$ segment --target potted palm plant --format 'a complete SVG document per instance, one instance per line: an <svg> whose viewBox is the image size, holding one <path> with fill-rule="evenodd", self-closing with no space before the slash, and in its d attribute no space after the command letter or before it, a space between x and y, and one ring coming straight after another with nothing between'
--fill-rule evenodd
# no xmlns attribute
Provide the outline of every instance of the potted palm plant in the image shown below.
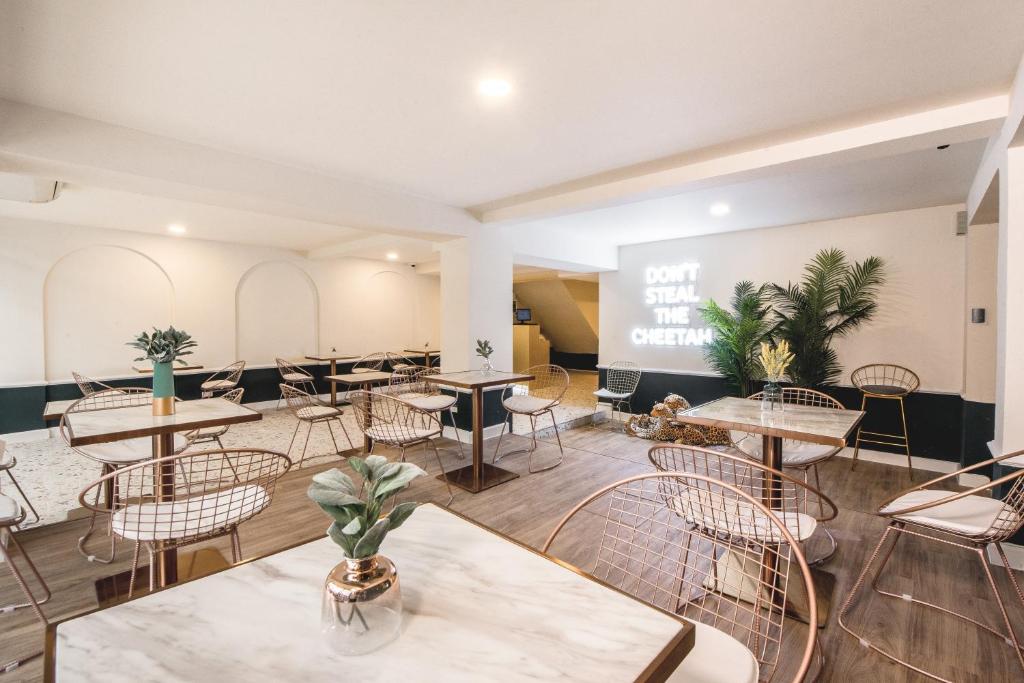
<svg viewBox="0 0 1024 683"><path fill-rule="evenodd" d="M153 329L153 333L142 332L132 341L128 345L141 351L145 354L135 359L137 361L151 361L153 365L153 415L161 416L174 414L175 393L173 369L173 362L185 363L182 357L193 353L190 349L198 346L188 333L170 326L167 330Z"/></svg>
<svg viewBox="0 0 1024 683"><path fill-rule="evenodd" d="M730 304L733 310L726 310L710 298L699 311L703 319L714 331L714 338L704 348L705 358L710 367L722 375L735 395L745 397L753 393L754 382L761 376L758 358L759 345L770 338L772 331L770 308L767 304L767 285L756 287L749 280L736 283Z"/></svg>

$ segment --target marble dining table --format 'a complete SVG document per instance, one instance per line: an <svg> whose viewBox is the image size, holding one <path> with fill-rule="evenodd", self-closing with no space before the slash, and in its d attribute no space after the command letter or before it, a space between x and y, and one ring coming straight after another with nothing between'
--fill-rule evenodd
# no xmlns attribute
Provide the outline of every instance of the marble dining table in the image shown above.
<svg viewBox="0 0 1024 683"><path fill-rule="evenodd" d="M664 681L693 648L696 625L654 608L587 575L445 509L429 504L421 506L401 528L387 537L381 550L398 568L404 606L399 636L375 652L355 657L340 655L320 632L321 596L326 575L341 559L341 550L326 537L189 582L48 626L45 657L45 680L108 683L166 683L170 681L406 681Z"/></svg>

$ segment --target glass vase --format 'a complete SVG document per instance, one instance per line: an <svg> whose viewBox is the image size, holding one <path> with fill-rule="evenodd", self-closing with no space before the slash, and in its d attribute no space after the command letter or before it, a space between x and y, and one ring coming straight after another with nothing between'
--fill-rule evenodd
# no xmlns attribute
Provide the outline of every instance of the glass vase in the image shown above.
<svg viewBox="0 0 1024 683"><path fill-rule="evenodd" d="M481 369L482 374L489 374L493 371L493 367L489 358L484 358Z"/></svg>
<svg viewBox="0 0 1024 683"><path fill-rule="evenodd" d="M165 416L174 414L175 410L174 400L175 392L173 366L172 362L154 362L152 386L153 393L152 412L153 416Z"/></svg>
<svg viewBox="0 0 1024 683"><path fill-rule="evenodd" d="M769 380L765 384L762 392L761 407L761 411L766 412L779 411L783 411L782 392L782 388L778 382Z"/></svg>
<svg viewBox="0 0 1024 683"><path fill-rule="evenodd" d="M343 655L361 655L377 649L392 641L399 633L402 615L402 599L397 571L393 562L381 554L369 558L357 559L347 558L330 572L324 585L321 620L321 630L332 648Z"/></svg>

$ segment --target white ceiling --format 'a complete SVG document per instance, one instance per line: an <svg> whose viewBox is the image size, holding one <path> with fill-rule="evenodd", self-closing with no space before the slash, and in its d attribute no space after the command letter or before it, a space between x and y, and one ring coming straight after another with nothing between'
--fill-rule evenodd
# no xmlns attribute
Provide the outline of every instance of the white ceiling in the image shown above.
<svg viewBox="0 0 1024 683"><path fill-rule="evenodd" d="M985 148L985 139L952 145L946 150L934 149L736 184L526 223L514 227L530 236L540 236L556 231L571 231L581 239L622 245L739 230L801 223L857 215L962 203ZM727 203L732 211L725 217L711 217L708 207L717 202Z"/></svg>
<svg viewBox="0 0 1024 683"><path fill-rule="evenodd" d="M889 0L798 0L709 2L590 0L461 0L345 2L108 0L7 0L0 4L0 97L345 178L353 178L458 206L475 205L628 165L781 130L814 127L838 120L858 120L1005 91L1024 48L1024 13L1019 0L893 2ZM481 102L474 89L477 79L496 75L511 80L515 91L505 102Z"/></svg>

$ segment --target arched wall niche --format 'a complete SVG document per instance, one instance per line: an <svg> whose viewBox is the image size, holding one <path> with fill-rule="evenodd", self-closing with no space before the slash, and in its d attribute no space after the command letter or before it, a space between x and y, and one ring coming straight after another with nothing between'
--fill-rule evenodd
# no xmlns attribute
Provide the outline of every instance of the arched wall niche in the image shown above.
<svg viewBox="0 0 1024 683"><path fill-rule="evenodd" d="M153 259L142 253L122 246L96 245L75 250L61 257L48 271L43 286L44 314L45 373L47 381L70 380L72 371L98 377L127 374L137 353L125 344L138 332L155 327L166 327L174 322L174 286L167 274Z"/></svg>
<svg viewBox="0 0 1024 683"><path fill-rule="evenodd" d="M317 286L306 272L294 264L284 261L274 261L256 264L241 277L236 289L236 357L252 364L272 363L276 357L295 360L318 351L319 304Z"/></svg>

